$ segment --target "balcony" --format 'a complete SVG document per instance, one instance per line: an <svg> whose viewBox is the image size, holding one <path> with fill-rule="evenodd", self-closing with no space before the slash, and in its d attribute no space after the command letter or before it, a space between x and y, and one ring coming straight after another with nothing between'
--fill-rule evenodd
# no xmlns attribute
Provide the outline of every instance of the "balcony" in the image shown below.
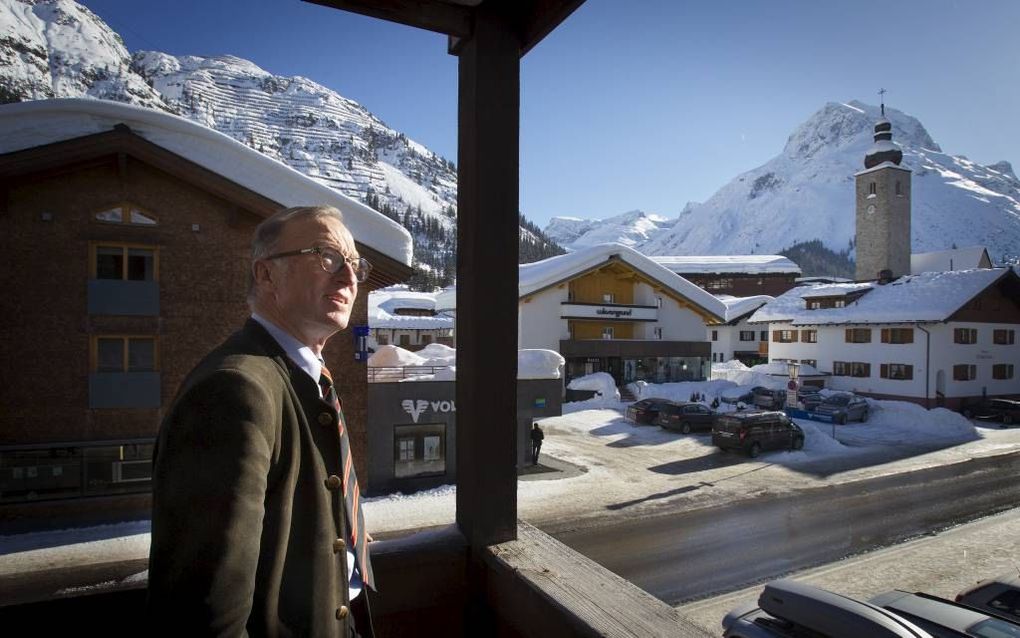
<svg viewBox="0 0 1020 638"><path fill-rule="evenodd" d="M561 319L597 320L602 321L626 321L653 322L658 320L658 308L654 306L598 303L562 302L561 307Z"/></svg>
<svg viewBox="0 0 1020 638"><path fill-rule="evenodd" d="M89 315L113 315L158 316L160 311L159 298L159 285L157 281L140 281L113 279L95 279L88 281L87 299Z"/></svg>

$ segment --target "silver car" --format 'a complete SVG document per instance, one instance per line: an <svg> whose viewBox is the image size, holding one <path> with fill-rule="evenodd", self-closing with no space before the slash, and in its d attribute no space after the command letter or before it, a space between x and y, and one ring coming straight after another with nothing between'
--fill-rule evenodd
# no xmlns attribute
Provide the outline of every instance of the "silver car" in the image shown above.
<svg viewBox="0 0 1020 638"><path fill-rule="evenodd" d="M898 590L894 590L872 598L869 602L909 620L927 631L936 638L959 638L963 636L979 638L1020 638L1020 626L1002 618L994 617L975 609L924 593L912 593Z"/></svg>
<svg viewBox="0 0 1020 638"><path fill-rule="evenodd" d="M790 580L778 580L766 585L758 601L758 606L750 606L733 609L722 621L725 638L800 638L806 636L836 638L933 638L930 634L910 621L879 607L809 585Z"/></svg>
<svg viewBox="0 0 1020 638"><path fill-rule="evenodd" d="M835 423L844 424L850 421L857 421L866 422L869 417L869 406L865 399L849 393L840 393L827 396L815 409L816 414L829 415Z"/></svg>

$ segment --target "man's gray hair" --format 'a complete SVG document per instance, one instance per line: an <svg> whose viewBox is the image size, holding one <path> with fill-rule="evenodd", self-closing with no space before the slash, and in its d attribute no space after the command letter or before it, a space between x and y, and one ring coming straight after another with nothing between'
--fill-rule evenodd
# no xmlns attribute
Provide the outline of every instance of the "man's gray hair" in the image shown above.
<svg viewBox="0 0 1020 638"><path fill-rule="evenodd" d="M305 219L317 220L327 218L332 218L343 224L343 215L341 211L331 206L319 205L321 206L302 206L283 209L260 223L255 229L251 249L251 266L249 270L248 303L252 303L255 292L254 267L256 262L276 252L278 242L284 228L288 223Z"/></svg>

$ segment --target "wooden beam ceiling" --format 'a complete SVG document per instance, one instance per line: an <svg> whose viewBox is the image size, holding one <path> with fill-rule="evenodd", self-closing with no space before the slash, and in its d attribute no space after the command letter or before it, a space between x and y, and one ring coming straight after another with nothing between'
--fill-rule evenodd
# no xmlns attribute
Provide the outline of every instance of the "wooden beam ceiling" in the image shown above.
<svg viewBox="0 0 1020 638"><path fill-rule="evenodd" d="M487 8L498 8L515 27L520 45L519 55L523 57L582 4L583 0L303 0L311 3L385 20L446 35L450 37L449 52L459 56L463 42L474 36L475 14L479 5L485 4Z"/></svg>

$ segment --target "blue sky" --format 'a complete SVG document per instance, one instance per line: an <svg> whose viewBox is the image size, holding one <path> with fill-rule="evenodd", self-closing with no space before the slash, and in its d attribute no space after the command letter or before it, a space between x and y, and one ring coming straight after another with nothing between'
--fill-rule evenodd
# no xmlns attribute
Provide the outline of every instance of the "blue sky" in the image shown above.
<svg viewBox="0 0 1020 638"><path fill-rule="evenodd" d="M875 104L879 87L887 88L887 104L918 118L944 150L986 164L1005 159L1020 167L1020 2L1013 0L921 0L837 2L800 0L589 0L525 58L522 65L521 209L542 227L554 215L603 218L637 208L673 217L687 201L704 201L729 180L778 154L792 130L829 101L860 100ZM170 4L129 0L85 0L86 5L121 34L130 50L154 49L176 54L231 54L251 60L275 75L304 75L364 105L387 124L456 161L456 58L447 54L445 37L293 0L176 0Z"/></svg>

